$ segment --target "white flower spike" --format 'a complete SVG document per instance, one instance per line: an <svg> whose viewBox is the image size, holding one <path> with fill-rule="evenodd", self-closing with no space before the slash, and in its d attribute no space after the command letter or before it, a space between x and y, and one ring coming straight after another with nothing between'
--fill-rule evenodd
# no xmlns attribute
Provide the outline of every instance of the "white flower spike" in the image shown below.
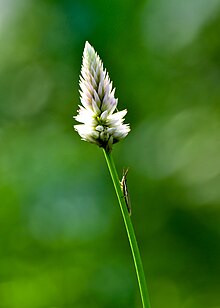
<svg viewBox="0 0 220 308"><path fill-rule="evenodd" d="M117 142L126 137L130 130L129 124L123 124L127 110L113 113L116 109L118 101L114 96L115 88L112 90L112 83L107 72L103 67L103 63L98 55L90 44L86 42L83 54L83 60L81 69L80 84L80 99L82 104L79 108L77 116L74 117L76 121L83 123L78 125L74 125L75 129L81 137L82 140L96 144L109 152L112 150L112 145Z"/></svg>

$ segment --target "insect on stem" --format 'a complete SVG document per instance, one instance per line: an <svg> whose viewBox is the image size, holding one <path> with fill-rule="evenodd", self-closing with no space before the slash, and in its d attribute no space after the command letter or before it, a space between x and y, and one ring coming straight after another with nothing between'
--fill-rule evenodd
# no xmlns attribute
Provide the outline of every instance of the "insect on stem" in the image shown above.
<svg viewBox="0 0 220 308"><path fill-rule="evenodd" d="M128 211L129 215L131 215L131 207L130 196L128 191L127 182L127 176L129 169L128 167L127 169L123 169L123 174L121 182L120 181L122 191L124 196L125 201Z"/></svg>

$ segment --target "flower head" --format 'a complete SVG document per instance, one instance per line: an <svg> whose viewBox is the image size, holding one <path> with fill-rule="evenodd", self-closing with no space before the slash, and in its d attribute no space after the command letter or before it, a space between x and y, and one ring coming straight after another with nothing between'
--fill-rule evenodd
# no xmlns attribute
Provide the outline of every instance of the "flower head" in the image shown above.
<svg viewBox="0 0 220 308"><path fill-rule="evenodd" d="M108 151L111 151L113 144L126 137L130 130L129 124L123 124L127 110L119 111L116 109L118 101L114 96L115 88L113 89L108 73L103 67L103 63L98 55L90 44L86 42L83 54L83 60L81 69L80 84L80 98L82 106L80 104L77 116L73 117L77 121L83 124L74 125L75 129L81 137L81 139L98 145L98 146L102 147ZM115 109L118 111L114 113Z"/></svg>

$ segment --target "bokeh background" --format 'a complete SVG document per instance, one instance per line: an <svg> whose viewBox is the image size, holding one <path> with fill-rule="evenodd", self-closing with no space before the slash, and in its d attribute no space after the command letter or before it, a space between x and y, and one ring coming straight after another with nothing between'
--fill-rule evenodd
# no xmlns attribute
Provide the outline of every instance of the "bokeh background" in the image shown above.
<svg viewBox="0 0 220 308"><path fill-rule="evenodd" d="M114 0L110 1L40 0L0 0L0 247L0 308L84 308L141 307L140 297L131 255L121 215L102 151L95 146L82 141L72 128L79 102L78 81L84 44L86 39L95 47L108 70L116 88L116 95L119 99L119 109L128 108L127 123L131 123L132 131L126 139L114 147L113 155L120 175L124 167L130 167L128 180L133 212L132 217L144 263L153 308L220 308L220 103L220 2L216 0L190 0L144 1Z"/></svg>

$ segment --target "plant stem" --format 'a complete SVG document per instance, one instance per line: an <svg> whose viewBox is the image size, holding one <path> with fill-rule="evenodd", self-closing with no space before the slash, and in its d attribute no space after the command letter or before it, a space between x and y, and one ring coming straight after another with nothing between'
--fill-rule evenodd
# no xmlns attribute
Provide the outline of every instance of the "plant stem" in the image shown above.
<svg viewBox="0 0 220 308"><path fill-rule="evenodd" d="M121 186L115 166L111 153L108 153L105 149L104 151L103 149L106 160L111 176L119 203L122 214L124 221L128 237L132 253L135 267L139 286L142 302L144 308L151 308L150 304L148 292L145 277L144 271L139 250L135 234L132 223L130 218Z"/></svg>

